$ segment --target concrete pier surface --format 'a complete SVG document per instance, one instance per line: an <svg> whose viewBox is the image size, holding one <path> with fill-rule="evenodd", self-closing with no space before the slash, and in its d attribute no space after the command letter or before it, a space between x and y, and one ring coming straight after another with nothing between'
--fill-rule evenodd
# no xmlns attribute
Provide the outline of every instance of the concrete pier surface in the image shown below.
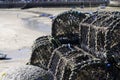
<svg viewBox="0 0 120 80"><path fill-rule="evenodd" d="M51 26L52 20L48 17L40 17L40 14L44 13L53 15L54 16L58 15L58 14L63 12L66 11L71 10L71 8L67 8L63 7L65 8L34 8L22 10L20 9L0 9L0 52L6 54L7 54L7 59L3 60L0 60L0 72L1 72L10 67L14 67L19 65L23 65L27 63L29 60L31 53L31 47L33 43L34 40L39 37L45 35L50 35L51 33ZM73 10L77 10L83 12L94 11L98 10L103 11L120 11L120 7L107 7L104 9L100 9L100 7L88 8L84 8L77 7L77 8Z"/></svg>

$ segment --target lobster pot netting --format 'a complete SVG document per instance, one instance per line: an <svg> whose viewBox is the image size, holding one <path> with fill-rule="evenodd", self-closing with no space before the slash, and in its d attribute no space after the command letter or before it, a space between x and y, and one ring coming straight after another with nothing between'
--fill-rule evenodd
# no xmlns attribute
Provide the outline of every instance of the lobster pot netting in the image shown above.
<svg viewBox="0 0 120 80"><path fill-rule="evenodd" d="M120 47L119 43L120 45L120 16L110 15L109 14L103 15L99 14L101 15L98 14L97 16L95 15L88 17L80 24L80 42L81 48L87 51L97 57L103 57L103 53L108 53L109 55L112 50L112 53L117 53L119 56L120 58L120 48L117 48L119 45ZM112 49L116 47L116 48L118 49L114 50Z"/></svg>
<svg viewBox="0 0 120 80"><path fill-rule="evenodd" d="M73 43L78 42L79 36L79 24L86 16L86 15L77 11L71 11L73 10L69 11L63 13L59 15L53 20L52 27L52 36L55 38L60 39L58 40L62 43Z"/></svg>
<svg viewBox="0 0 120 80"><path fill-rule="evenodd" d="M120 16L120 12L118 11L112 11L114 12L108 11L97 11L92 13L94 14L92 15L111 15L116 16Z"/></svg>
<svg viewBox="0 0 120 80"><path fill-rule="evenodd" d="M80 63L75 66L71 73L72 73L70 76L69 80L119 80L120 78L120 73L118 69L114 68L113 70L109 71L108 64L101 61L102 60L96 59L90 59L92 60L87 60Z"/></svg>
<svg viewBox="0 0 120 80"><path fill-rule="evenodd" d="M79 48L75 46L70 45L72 46L67 45L63 45L59 47L53 51L52 56L50 61L49 66L48 65L50 71L53 72L54 75L56 76L57 80L69 80L71 76L75 66L78 64L87 60L90 60L94 58L94 57L89 54L88 53L83 51ZM78 77L74 78L74 80L78 79L76 78Z"/></svg>
<svg viewBox="0 0 120 80"><path fill-rule="evenodd" d="M40 37L37 39L35 41L32 48L32 54L30 60L30 64L33 65L45 68L47 68L48 63L50 59L52 51L53 51L54 47L53 43L50 41L51 37L49 36L44 36Z"/></svg>

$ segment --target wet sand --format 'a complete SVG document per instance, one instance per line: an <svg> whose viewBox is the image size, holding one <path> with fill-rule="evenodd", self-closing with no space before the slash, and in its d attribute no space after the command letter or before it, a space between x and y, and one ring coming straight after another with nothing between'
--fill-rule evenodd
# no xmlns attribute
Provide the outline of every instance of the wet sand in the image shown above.
<svg viewBox="0 0 120 80"><path fill-rule="evenodd" d="M12 66L24 65L25 64L28 62L31 54L31 47L33 43L34 40L39 37L45 35L50 35L51 33L51 26L52 20L50 18L46 17L39 17L41 13L45 13L50 14L55 16L65 11L71 10L71 8L34 8L30 9L23 10L17 9L0 9L0 43L0 52L8 55L6 60L0 60L0 72L1 72L6 69ZM98 8L87 8L83 9L78 8L74 9L82 12L95 11L100 9ZM112 7L108 7L105 9L99 10L101 11L105 10L110 11L120 11L120 7L116 7L110 8Z"/></svg>
<svg viewBox="0 0 120 80"><path fill-rule="evenodd" d="M5 60L0 60L0 72L9 67L19 65L26 64L29 60L31 53L31 47L33 43L34 40L39 37L45 35L50 35L51 31L50 32L51 24L51 20L48 18L43 18L37 17L41 14L38 14L27 12L23 10L15 9L7 10L1 9L3 10L0 10L0 41L0 53L8 54L7 55L7 59ZM44 29L46 30L43 30Z"/></svg>

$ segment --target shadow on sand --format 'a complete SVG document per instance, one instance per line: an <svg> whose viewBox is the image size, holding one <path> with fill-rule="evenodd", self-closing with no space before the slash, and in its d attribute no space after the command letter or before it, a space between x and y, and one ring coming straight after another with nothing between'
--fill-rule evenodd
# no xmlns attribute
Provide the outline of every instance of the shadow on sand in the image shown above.
<svg viewBox="0 0 120 80"><path fill-rule="evenodd" d="M0 58L0 60L11 60L13 58Z"/></svg>

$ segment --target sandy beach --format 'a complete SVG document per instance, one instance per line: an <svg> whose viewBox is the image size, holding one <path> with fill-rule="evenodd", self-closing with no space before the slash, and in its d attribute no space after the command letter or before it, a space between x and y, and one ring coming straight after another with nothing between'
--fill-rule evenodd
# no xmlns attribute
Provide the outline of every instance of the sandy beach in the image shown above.
<svg viewBox="0 0 120 80"><path fill-rule="evenodd" d="M6 69L12 66L24 65L25 64L28 62L31 54L31 47L35 39L41 36L46 35L50 35L51 33L51 26L52 20L50 18L46 17L40 17L40 14L45 13L50 14L54 16L58 15L58 14L63 12L66 11L71 10L71 8L32 8L30 9L23 10L17 9L0 9L0 53L8 54L7 55L7 59L3 60L0 60L0 72L1 72ZM78 8L74 9L82 12L95 11L99 9L100 8L87 8L83 9ZM108 7L105 9L103 9L100 11L104 10L111 11L120 11L120 7L116 7L110 8L112 7Z"/></svg>
<svg viewBox="0 0 120 80"><path fill-rule="evenodd" d="M34 40L39 37L45 35L50 35L51 31L50 32L51 24L51 20L48 18L38 18L39 14L32 13L15 9L10 9L12 10L0 10L0 23L1 21L0 28L0 52L8 55L6 60L0 60L0 72L9 67L19 65L26 64L29 60L31 53L31 47L33 43Z"/></svg>

